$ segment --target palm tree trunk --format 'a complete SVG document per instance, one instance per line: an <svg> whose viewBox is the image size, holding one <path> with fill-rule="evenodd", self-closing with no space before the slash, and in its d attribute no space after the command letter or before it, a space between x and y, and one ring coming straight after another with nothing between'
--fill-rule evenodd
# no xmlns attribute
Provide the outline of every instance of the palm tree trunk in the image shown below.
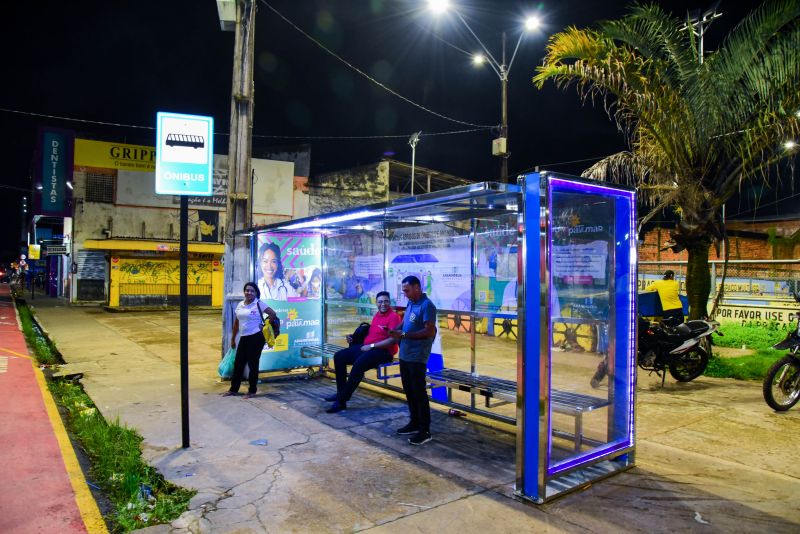
<svg viewBox="0 0 800 534"><path fill-rule="evenodd" d="M688 261L686 277L686 289L690 308L689 315L689 319L698 319L707 317L707 304L711 288L711 279L709 267L709 255L710 243L701 241L687 248L688 254Z"/></svg>

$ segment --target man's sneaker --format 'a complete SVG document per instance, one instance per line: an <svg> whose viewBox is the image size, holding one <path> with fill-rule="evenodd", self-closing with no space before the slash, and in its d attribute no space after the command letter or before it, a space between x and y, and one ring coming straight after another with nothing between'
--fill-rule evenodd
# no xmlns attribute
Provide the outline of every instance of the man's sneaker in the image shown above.
<svg viewBox="0 0 800 534"><path fill-rule="evenodd" d="M326 413L337 413L346 410L346 403L334 402L326 411Z"/></svg>
<svg viewBox="0 0 800 534"><path fill-rule="evenodd" d="M419 429L417 427L414 423L410 423L396 430L396 435L409 435L418 433Z"/></svg>
<svg viewBox="0 0 800 534"><path fill-rule="evenodd" d="M426 431L418 431L415 435L408 439L408 442L413 445L421 445L428 442L432 440L431 432Z"/></svg>
<svg viewBox="0 0 800 534"><path fill-rule="evenodd" d="M334 394L324 397L324 399L322 400L329 402L333 402L338 400L338 394L334 393Z"/></svg>

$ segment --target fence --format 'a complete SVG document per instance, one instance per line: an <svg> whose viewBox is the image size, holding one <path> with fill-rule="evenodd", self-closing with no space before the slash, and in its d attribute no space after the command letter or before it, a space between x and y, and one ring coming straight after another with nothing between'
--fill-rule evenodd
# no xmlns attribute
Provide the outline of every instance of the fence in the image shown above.
<svg viewBox="0 0 800 534"><path fill-rule="evenodd" d="M729 260L725 282L724 300L729 301L784 301L793 302L792 293L800 289L800 260ZM651 281L659 278L667 268L676 272L675 278L681 283L682 289L685 293L686 261L641 261L639 265L638 287L641 291ZM723 260L711 260L710 264L711 284L712 290L710 298L714 298L719 290L722 280Z"/></svg>
<svg viewBox="0 0 800 534"><path fill-rule="evenodd" d="M744 326L761 327L777 325L786 330L793 328L793 324L797 319L796 313L797 305L792 296L793 292L800 292L800 260L730 260L728 266L725 281L725 291L716 318L725 321L735 321ZM685 285L686 261L648 261L639 263L638 287L640 291L650 282L661 277L665 269L672 269L676 274L676 278L681 284L681 291L685 294ZM709 309L721 286L723 260L710 261L710 271L712 283L712 291L709 297Z"/></svg>
<svg viewBox="0 0 800 534"><path fill-rule="evenodd" d="M120 288L120 305L129 306L178 305L180 294L180 284L130 283L121 283ZM189 305L202 306L211 304L211 296L212 286L208 284L188 284L187 291Z"/></svg>

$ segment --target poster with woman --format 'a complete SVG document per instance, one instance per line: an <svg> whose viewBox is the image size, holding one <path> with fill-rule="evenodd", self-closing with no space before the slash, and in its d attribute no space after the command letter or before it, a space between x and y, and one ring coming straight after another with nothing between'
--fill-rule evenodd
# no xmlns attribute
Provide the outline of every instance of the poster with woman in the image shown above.
<svg viewBox="0 0 800 534"><path fill-rule="evenodd" d="M322 286L321 251L321 238L316 234L263 232L256 235L253 245L254 278L260 292L260 299L274 309L281 320L280 335L272 349L265 346L260 362L259 371L269 371L319 365L319 359L300 358L301 347L320 344L322 337L322 305L320 290Z"/></svg>

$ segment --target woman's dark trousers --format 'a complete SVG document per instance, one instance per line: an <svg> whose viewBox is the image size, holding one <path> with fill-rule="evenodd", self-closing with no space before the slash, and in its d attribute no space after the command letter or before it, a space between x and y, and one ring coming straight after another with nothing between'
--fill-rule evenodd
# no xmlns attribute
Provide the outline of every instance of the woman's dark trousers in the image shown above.
<svg viewBox="0 0 800 534"><path fill-rule="evenodd" d="M385 349L376 348L365 352L361 352L362 345L354 345L334 353L334 360L337 388L338 402L347 403L363 378L366 371L376 368L380 365L391 362L393 358ZM347 364L353 366L348 377L347 371Z"/></svg>
<svg viewBox="0 0 800 534"><path fill-rule="evenodd" d="M257 390L259 362L262 350L265 344L265 339L263 334L260 330L258 333L247 336L242 336L239 341L234 362L234 368L231 382L230 391L235 393L239 390L243 375L245 365L249 366L249 373L248 377L249 385L248 394L255 394Z"/></svg>

